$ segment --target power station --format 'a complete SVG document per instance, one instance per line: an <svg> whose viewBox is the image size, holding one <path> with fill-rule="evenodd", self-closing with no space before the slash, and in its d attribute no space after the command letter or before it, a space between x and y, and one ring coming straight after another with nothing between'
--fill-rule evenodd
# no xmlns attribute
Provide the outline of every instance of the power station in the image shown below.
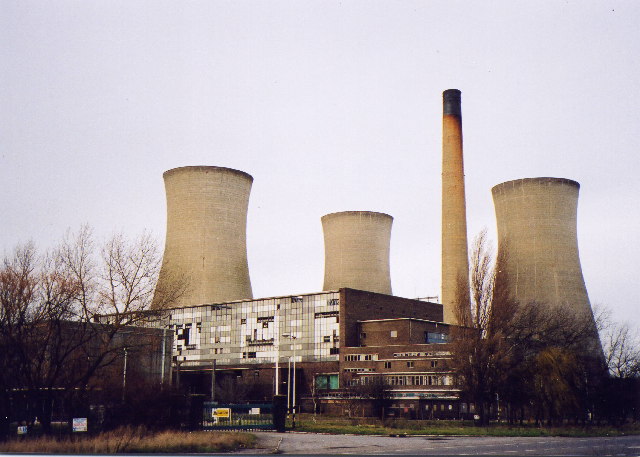
<svg viewBox="0 0 640 457"><path fill-rule="evenodd" d="M253 178L243 171L213 166L188 166L164 172L167 204L167 231L165 251L157 291L169 289L173 280L184 280L187 292L166 311L158 291L154 325L174 331L173 365L179 379L196 390L215 385L218 376L264 389L264 399L275 392L290 391L281 368L293 362L293 375L285 378L298 383L300 400L314 411L318 406L313 392L322 391L325 412L339 407L336 391L347 386L382 382L390 388L388 413L420 418L453 418L473 416L472 405L461 400L447 364L450 358L449 329L458 323L460 309L470 313L469 269L461 106L461 92L455 88L443 92L442 157L442 303L392 296L390 261L392 216L373 211L343 211L321 216L324 239L324 280L322 292L253 299L247 259L246 228L248 205ZM503 282L520 306L535 306L536 302L565 307L594 321L579 261L576 228L578 182L559 178L532 178L505 182L492 188L497 220L500 276L496 279ZM601 351L598 343L588 350Z"/></svg>

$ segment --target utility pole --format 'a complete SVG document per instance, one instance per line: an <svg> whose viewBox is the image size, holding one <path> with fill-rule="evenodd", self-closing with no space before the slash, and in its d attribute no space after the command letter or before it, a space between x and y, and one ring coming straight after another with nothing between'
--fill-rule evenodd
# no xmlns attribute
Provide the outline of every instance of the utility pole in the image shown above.
<svg viewBox="0 0 640 457"><path fill-rule="evenodd" d="M213 359L212 364L212 368L211 389L211 401L215 401L216 387L216 359Z"/></svg>

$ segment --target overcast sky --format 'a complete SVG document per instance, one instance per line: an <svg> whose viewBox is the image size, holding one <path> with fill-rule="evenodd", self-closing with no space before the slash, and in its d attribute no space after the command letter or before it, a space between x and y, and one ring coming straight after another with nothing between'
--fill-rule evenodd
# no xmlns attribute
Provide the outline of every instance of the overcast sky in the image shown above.
<svg viewBox="0 0 640 457"><path fill-rule="evenodd" d="M461 89L469 234L470 239L485 226L495 241L495 218L490 188L504 181L527 177L549 176L576 179L581 185L578 215L580 258L591 302L609 305L618 319L639 322L640 212L638 208L640 132L640 4L636 1L300 1L0 1L0 249L8 252L17 244L31 239L46 249L67 230L89 222L100 239L117 230L133 236L149 228L163 246L166 222L163 171L177 166L212 165L241 169L254 177L248 217L248 255L254 297L316 292L322 289L324 253L320 216L342 210L382 211L394 217L391 245L391 277L394 294L408 297L440 295L441 93L447 88Z"/></svg>

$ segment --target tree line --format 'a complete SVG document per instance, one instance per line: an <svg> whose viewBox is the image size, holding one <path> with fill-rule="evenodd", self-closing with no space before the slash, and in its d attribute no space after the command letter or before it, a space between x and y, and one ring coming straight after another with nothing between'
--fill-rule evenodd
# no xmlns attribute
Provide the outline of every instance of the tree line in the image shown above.
<svg viewBox="0 0 640 457"><path fill-rule="evenodd" d="M5 254L0 267L0 419L5 433L11 420L21 419L16 414L31 418L37 417L46 433L50 430L54 407L73 409L76 402L86 405L89 392L124 399L122 380L122 364L127 352L144 351L144 345L154 343L147 338L127 338L127 329L141 318L138 312L149 308L153 300L165 305L176 301L185 287L177 284L155 292L161 257L156 243L147 232L131 240L118 233L99 245L95 242L90 228L86 226L75 232L68 232L54 248L41 253L32 242L17 246L11 253ZM129 366L129 390L134 390L136 383L136 366ZM110 315L109 322L98 322L97 315Z"/></svg>
<svg viewBox="0 0 640 457"><path fill-rule="evenodd" d="M500 277L501 256L509 255L503 251L495 259L484 230L475 238L470 254L470 301L459 305L457 315L461 325L452 329L452 355L451 366L462 393L462 399L475 405L480 424L487 424L490 418L506 420L513 423L531 419L540 424L559 425L570 421L582 423L606 420L615 423L631 418L636 419L639 396L640 353L637 339L629 327L617 325L603 313L597 313L595 320L592 314L576 312L569 308L540 303L519 304L511 297L509 284L505 277Z"/></svg>

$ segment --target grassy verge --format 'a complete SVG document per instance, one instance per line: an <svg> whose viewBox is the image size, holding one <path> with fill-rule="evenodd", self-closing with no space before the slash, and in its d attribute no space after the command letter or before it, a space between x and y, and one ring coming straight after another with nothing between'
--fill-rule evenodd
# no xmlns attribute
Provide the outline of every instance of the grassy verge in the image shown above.
<svg viewBox="0 0 640 457"><path fill-rule="evenodd" d="M358 419L352 419L341 417L314 416L308 415L296 418L296 431L321 433L370 435L428 435L451 436L459 435L474 436L528 436L532 437L547 436L563 436L576 437L599 436L617 436L633 434L640 434L640 424L630 424L617 428L606 426L593 426L585 427L575 426L553 427L538 427L532 424L520 426L510 426L506 424L493 424L488 427L475 427L471 421L443 421L395 420L380 421L368 418Z"/></svg>
<svg viewBox="0 0 640 457"><path fill-rule="evenodd" d="M173 431L154 433L149 432L142 428L121 428L116 430L95 436L76 436L59 439L52 437L45 437L23 440L13 440L0 444L0 452L43 453L85 454L104 453L193 453L229 451L241 448L251 448L255 442L255 436L247 433L233 432L177 432Z"/></svg>

